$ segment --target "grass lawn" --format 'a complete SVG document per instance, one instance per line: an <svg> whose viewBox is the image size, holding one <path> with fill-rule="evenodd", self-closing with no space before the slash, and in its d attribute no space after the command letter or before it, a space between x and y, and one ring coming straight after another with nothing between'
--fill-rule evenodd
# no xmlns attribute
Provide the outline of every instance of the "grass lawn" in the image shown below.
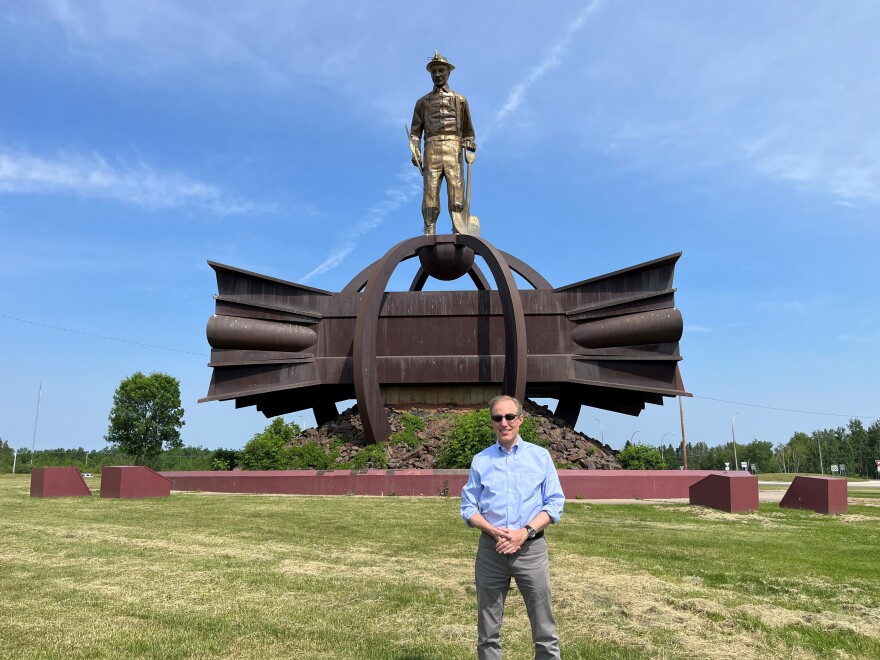
<svg viewBox="0 0 880 660"><path fill-rule="evenodd" d="M134 501L93 498L30 499L28 476L0 475L0 658L315 658L437 660L475 657L475 601L472 563L478 537L459 520L457 498L304 497L182 494L163 499ZM548 531L555 607L565 658L739 658L880 657L880 505L869 499L843 516L825 516L763 504L759 513L733 515L686 505L567 505L562 523ZM520 596L512 589L504 625L505 658L530 658L529 625Z"/></svg>

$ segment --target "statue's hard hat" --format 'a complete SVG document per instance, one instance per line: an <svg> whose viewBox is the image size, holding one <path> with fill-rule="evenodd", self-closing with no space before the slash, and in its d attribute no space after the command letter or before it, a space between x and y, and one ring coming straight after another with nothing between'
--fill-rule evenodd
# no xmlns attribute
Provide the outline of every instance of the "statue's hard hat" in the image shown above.
<svg viewBox="0 0 880 660"><path fill-rule="evenodd" d="M426 70L430 71L431 67L437 65L443 65L448 67L450 71L455 69L455 66L451 64L448 60L437 51L435 49L435 53L426 66Z"/></svg>

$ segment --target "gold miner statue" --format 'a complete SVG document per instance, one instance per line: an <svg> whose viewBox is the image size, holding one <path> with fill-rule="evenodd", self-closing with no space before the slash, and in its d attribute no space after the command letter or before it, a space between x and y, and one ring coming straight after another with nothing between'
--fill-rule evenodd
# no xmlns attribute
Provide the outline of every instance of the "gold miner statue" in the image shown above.
<svg viewBox="0 0 880 660"><path fill-rule="evenodd" d="M432 91L418 100L414 109L411 128L408 133L413 165L418 167L423 176L424 187L422 207L425 235L434 235L440 210L439 194L442 178L446 179L449 210L454 233L480 235L479 218L470 215L471 167L476 155L475 135L467 99L449 88L448 79L454 66L436 51L426 68L431 75L434 86ZM467 163L467 191L463 190L464 163ZM424 157L420 147L424 133Z"/></svg>

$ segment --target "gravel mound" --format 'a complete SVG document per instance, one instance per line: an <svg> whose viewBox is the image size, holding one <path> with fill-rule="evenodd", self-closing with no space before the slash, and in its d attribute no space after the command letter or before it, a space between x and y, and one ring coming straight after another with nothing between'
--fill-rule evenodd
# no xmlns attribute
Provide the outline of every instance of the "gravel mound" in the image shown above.
<svg viewBox="0 0 880 660"><path fill-rule="evenodd" d="M399 408L386 406L392 433L404 431L403 414L418 416L424 423L425 428L415 432L420 444L414 447L404 442L390 443L386 449L388 469L435 468L434 459L437 449L445 439L458 416L472 411L474 407L425 407ZM575 430L563 420L554 416L549 409L527 400L524 405L525 413L536 421L540 438L547 443L547 447L557 465L578 469L621 469L614 449ZM303 430L303 434L294 440L295 445L316 442L328 448L341 440L339 463L351 461L366 445L362 425L355 405L320 427Z"/></svg>

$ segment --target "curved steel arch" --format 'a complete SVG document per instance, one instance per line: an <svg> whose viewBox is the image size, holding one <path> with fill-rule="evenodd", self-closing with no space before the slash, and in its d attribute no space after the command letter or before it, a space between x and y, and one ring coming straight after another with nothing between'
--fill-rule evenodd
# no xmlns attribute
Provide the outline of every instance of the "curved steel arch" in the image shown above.
<svg viewBox="0 0 880 660"><path fill-rule="evenodd" d="M473 282L477 290L482 291L491 290L491 286L483 273L475 263L469 270L467 274ZM422 291L425 284L430 276L420 265L419 269L413 279L409 289L409 292Z"/></svg>
<svg viewBox="0 0 880 660"><path fill-rule="evenodd" d="M553 288L548 281L529 265L511 254L499 250L499 253L503 256L511 270L517 273L537 290L552 290Z"/></svg>
<svg viewBox="0 0 880 660"><path fill-rule="evenodd" d="M391 434L381 395L376 347L378 322L386 286L398 264L415 254L417 249L444 241L438 236L421 236L402 241L395 246L381 259L364 271L348 285L353 288L362 275L368 277L363 297L360 302L354 328L353 361L353 379L359 413L367 441L373 443L387 440ZM526 387L526 327L521 298L511 271L501 253L483 238L465 235L455 235L451 242L472 248L488 265L497 285L502 307L505 343L504 377L502 383L502 393L514 396L523 401Z"/></svg>
<svg viewBox="0 0 880 660"><path fill-rule="evenodd" d="M518 258L506 252L498 250L498 252L504 259L511 270L519 275L537 290L553 290L552 285L533 268ZM341 292L354 293L364 290L374 269L381 260L377 260L366 267L348 282ZM475 264L467 273L478 290L491 290L490 284L478 266ZM409 291L421 291L429 276L420 266L409 287ZM402 258L401 261L417 256L415 248L412 253Z"/></svg>

